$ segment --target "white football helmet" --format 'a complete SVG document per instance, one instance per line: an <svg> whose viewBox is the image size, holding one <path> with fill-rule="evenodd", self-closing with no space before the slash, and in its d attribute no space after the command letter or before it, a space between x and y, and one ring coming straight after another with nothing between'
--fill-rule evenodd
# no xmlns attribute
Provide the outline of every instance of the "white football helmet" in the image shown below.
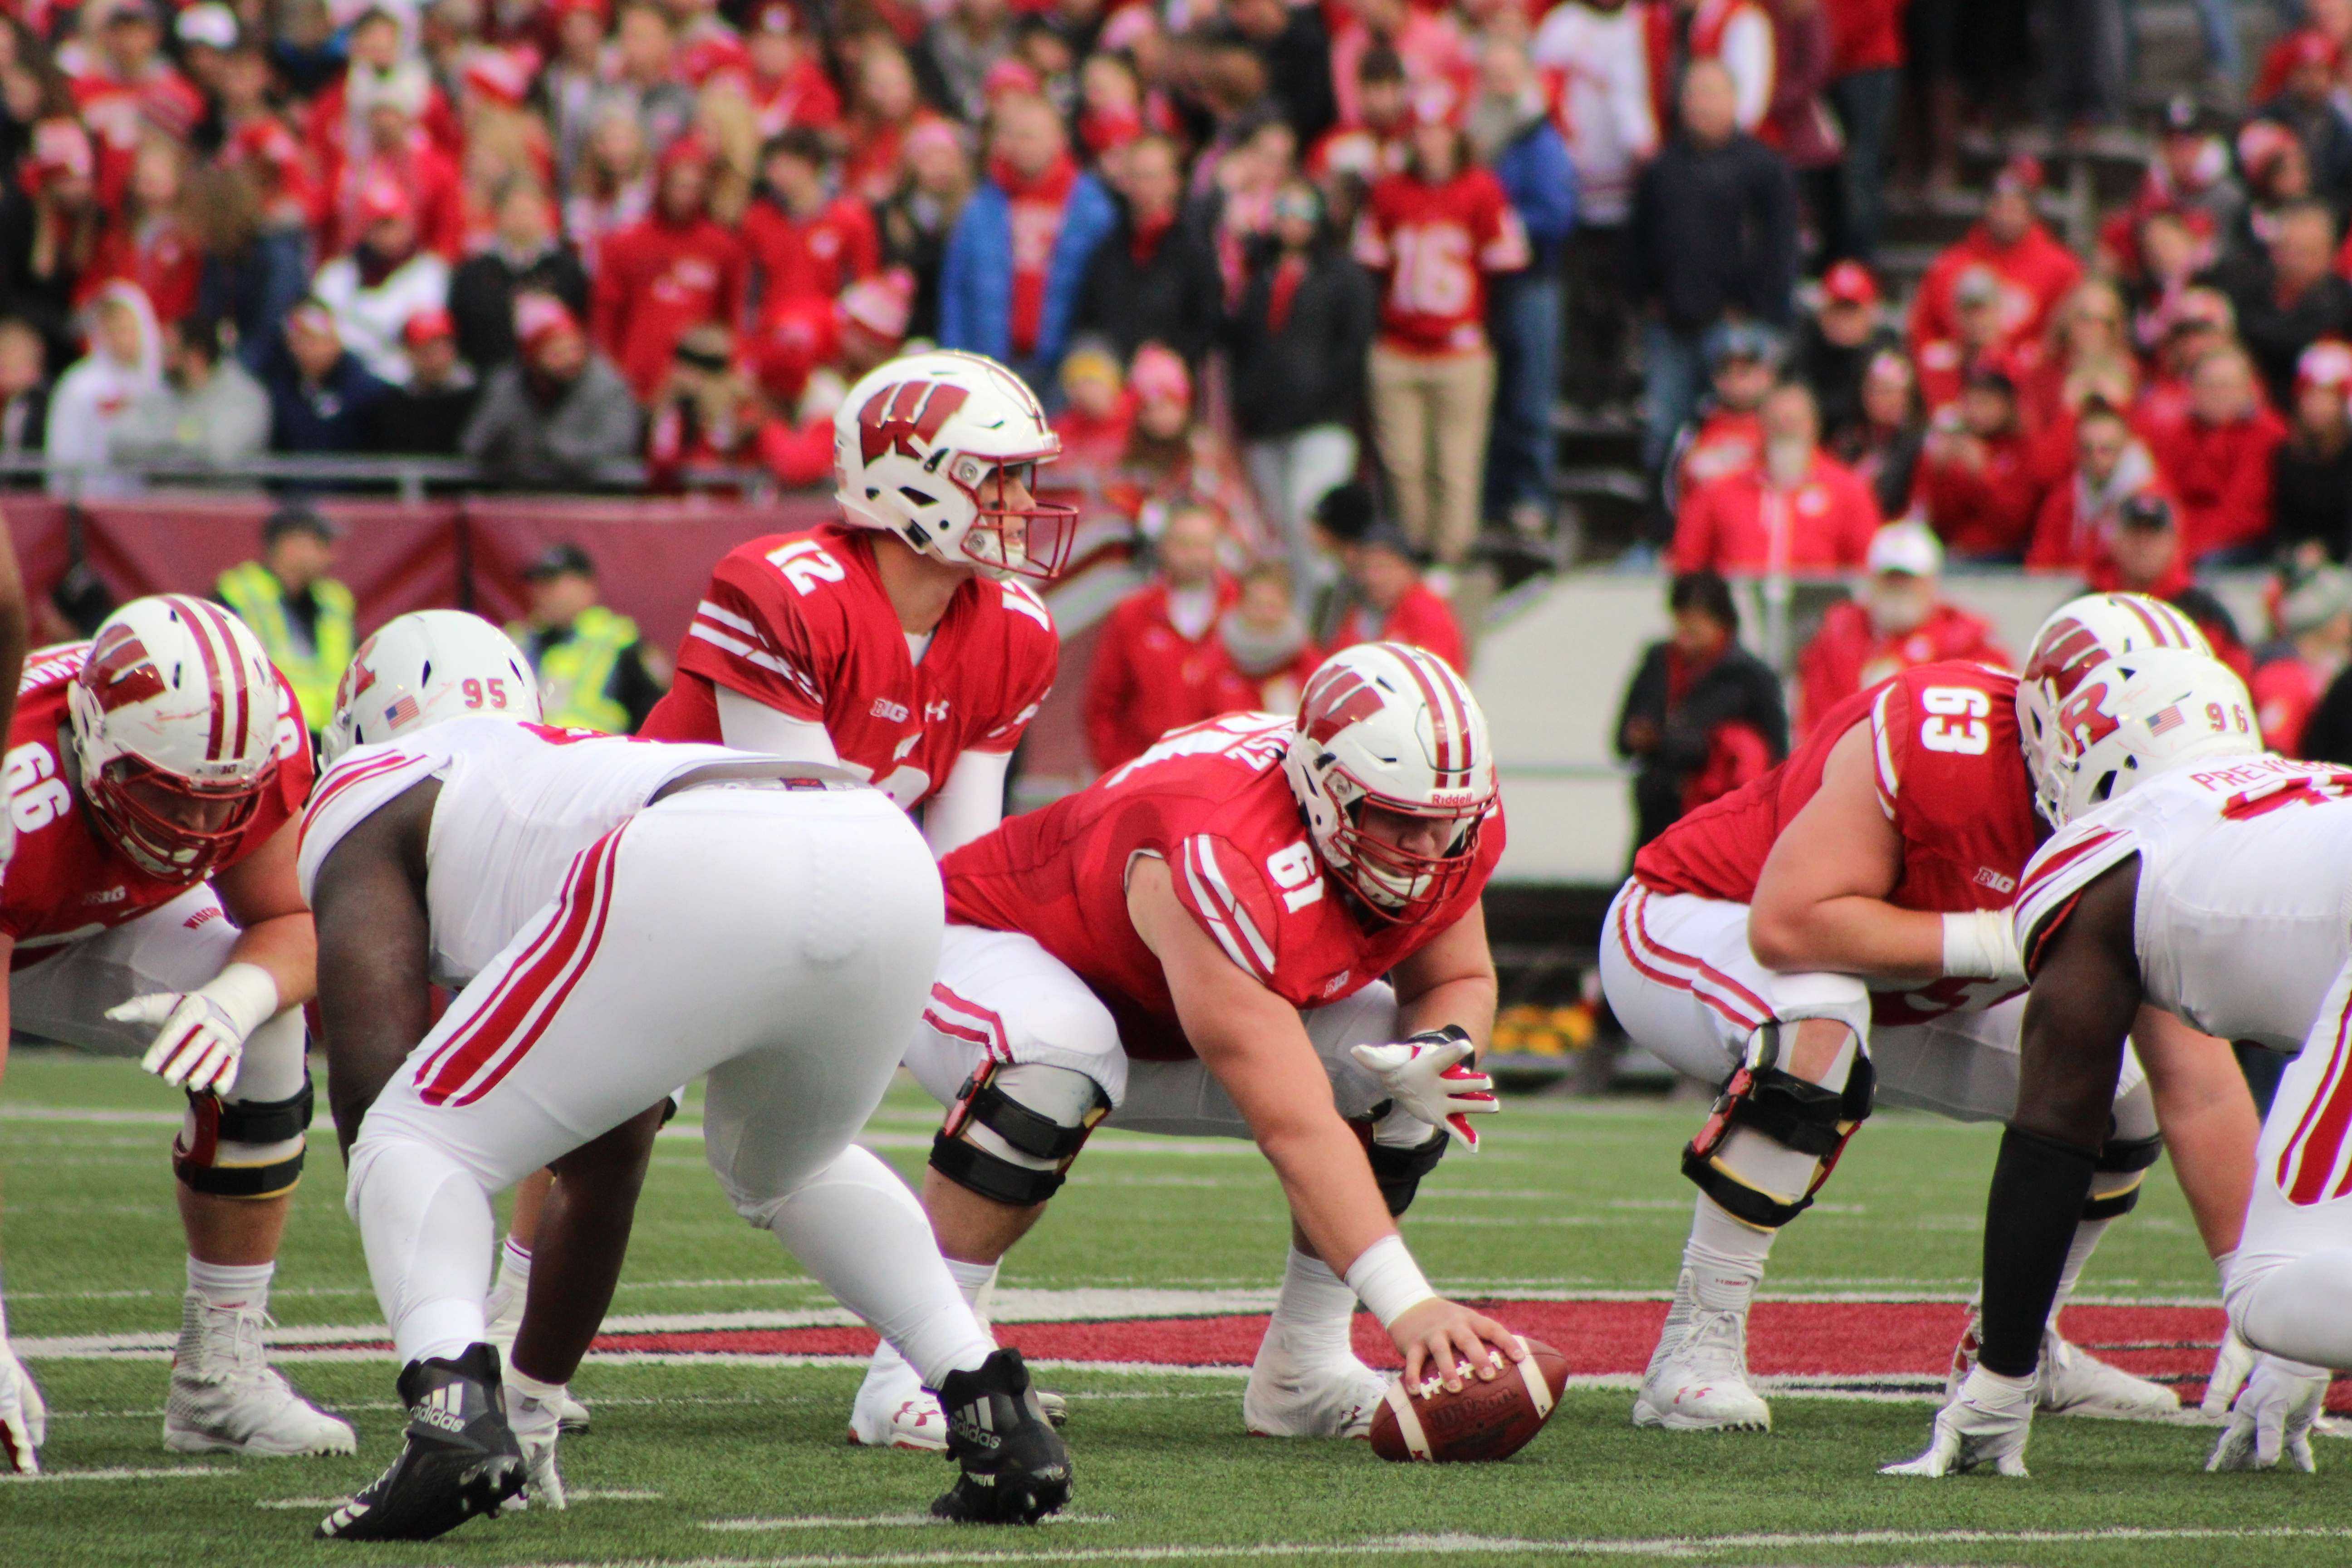
<svg viewBox="0 0 2352 1568"><path fill-rule="evenodd" d="M2124 655L2093 668L2077 681L2042 737L2028 739L2027 758L2040 811L2056 827L2117 797L2151 777L2184 765L2213 759L2261 754L2263 749L2251 698L2236 674L2208 655L2168 647Z"/></svg>
<svg viewBox="0 0 2352 1568"><path fill-rule="evenodd" d="M1342 649L1318 669L1302 694L1296 735L1284 758L1286 774L1325 863L1374 915L1394 921L1411 921L1439 907L1457 891L1475 866L1480 824L1496 799L1496 777L1486 719L1465 682L1446 663L1423 649L1398 643L1372 643ZM1448 824L1443 846L1434 853L1417 851L1364 832L1360 815L1366 801L1389 811Z"/></svg>
<svg viewBox="0 0 2352 1568"><path fill-rule="evenodd" d="M232 613L210 602L177 594L140 598L120 607L100 625L68 696L71 734L83 792L100 831L134 864L156 878L194 882L207 875L247 830L282 755L306 742L298 718L282 713L278 676L252 631Z"/></svg>
<svg viewBox="0 0 2352 1568"><path fill-rule="evenodd" d="M459 610L432 609L405 614L387 623L361 646L339 683L333 712L322 736L322 753L329 766L355 746L376 744L455 717L488 716L537 723L542 713L538 682L523 653L503 631L480 617Z"/></svg>
<svg viewBox="0 0 2352 1568"><path fill-rule="evenodd" d="M2014 694L2021 742L2037 781L2045 774L2042 762L2058 737L2058 713L2087 674L2119 657L2161 648L2184 649L2210 657L2210 647L2198 627L2178 607L2148 596L2124 592L2085 595L2063 604L2044 620L2029 648ZM2043 816L2050 816L2051 805L2042 801Z"/></svg>
<svg viewBox="0 0 2352 1568"><path fill-rule="evenodd" d="M953 351L929 351L896 359L872 371L852 387L834 416L838 501L853 525L892 531L917 551L941 561L1045 580L1060 571L1075 534L1076 508L1035 501L1036 467L1058 458L1062 447L1030 388L1010 370L985 356ZM1006 483L1016 483L1028 494L1007 505Z"/></svg>

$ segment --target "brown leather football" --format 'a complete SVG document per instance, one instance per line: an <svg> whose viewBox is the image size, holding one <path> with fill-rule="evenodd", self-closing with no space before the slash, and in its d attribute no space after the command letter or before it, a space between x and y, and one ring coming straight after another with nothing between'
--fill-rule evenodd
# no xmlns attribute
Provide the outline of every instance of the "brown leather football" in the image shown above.
<svg viewBox="0 0 2352 1568"><path fill-rule="evenodd" d="M1401 1376L1392 1382L1372 1421L1370 1440L1376 1455L1391 1462L1493 1462L1510 1457L1536 1436L1554 1412L1569 1374L1566 1358L1547 1343L1521 1336L1529 1354L1525 1363L1506 1363L1503 1373L1491 1382L1469 1378L1459 1393L1449 1393L1435 1380L1409 1392Z"/></svg>

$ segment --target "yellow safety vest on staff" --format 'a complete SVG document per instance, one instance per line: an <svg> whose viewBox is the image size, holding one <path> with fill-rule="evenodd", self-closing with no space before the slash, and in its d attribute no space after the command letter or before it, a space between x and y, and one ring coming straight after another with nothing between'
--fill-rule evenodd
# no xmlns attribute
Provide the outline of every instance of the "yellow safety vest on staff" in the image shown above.
<svg viewBox="0 0 2352 1568"><path fill-rule="evenodd" d="M307 652L298 644L286 607L284 584L258 561L247 561L225 572L215 583L215 596L247 624L295 691L308 728L314 733L321 731L331 716L337 687L355 648L355 604L351 591L340 582L321 577L309 590L317 607L313 643Z"/></svg>
<svg viewBox="0 0 2352 1568"><path fill-rule="evenodd" d="M544 720L548 724L621 734L630 730L630 711L610 693L621 657L641 639L634 621L600 605L581 611L560 641L545 642L546 634L521 621L509 625L508 633L531 658L539 677Z"/></svg>

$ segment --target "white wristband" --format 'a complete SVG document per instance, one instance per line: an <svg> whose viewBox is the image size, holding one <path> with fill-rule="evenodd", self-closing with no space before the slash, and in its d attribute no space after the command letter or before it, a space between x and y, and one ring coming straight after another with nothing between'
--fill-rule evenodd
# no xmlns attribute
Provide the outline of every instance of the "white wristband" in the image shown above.
<svg viewBox="0 0 2352 1568"><path fill-rule="evenodd" d="M1365 1249L1349 1268L1344 1279L1365 1307L1387 1328L1404 1312L1436 1295L1412 1256L1402 1237L1392 1233Z"/></svg>
<svg viewBox="0 0 2352 1568"><path fill-rule="evenodd" d="M240 1042L281 1010L278 988L273 976L267 970L254 963L241 962L229 964L209 983L199 988L199 993L214 1002L234 1024Z"/></svg>
<svg viewBox="0 0 2352 1568"><path fill-rule="evenodd" d="M1948 976L1987 979L2024 979L2022 963L2015 940L2011 914L2006 910L1976 910L1942 915L1942 973Z"/></svg>

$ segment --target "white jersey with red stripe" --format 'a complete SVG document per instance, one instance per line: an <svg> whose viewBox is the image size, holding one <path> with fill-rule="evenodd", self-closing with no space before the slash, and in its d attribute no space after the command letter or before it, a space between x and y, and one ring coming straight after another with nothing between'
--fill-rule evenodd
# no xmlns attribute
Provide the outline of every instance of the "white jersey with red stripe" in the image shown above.
<svg viewBox="0 0 2352 1568"><path fill-rule="evenodd" d="M575 857L642 809L664 785L691 770L715 763L741 763L746 754L717 746L657 743L482 716L447 721L394 742L353 749L325 774L304 816L298 868L302 893L310 899L320 868L338 842L374 813L427 778L440 781L427 850L427 900L435 983L457 988L479 973L561 888Z"/></svg>
<svg viewBox="0 0 2352 1568"><path fill-rule="evenodd" d="M2091 881L2136 856L2139 863L2134 942L2147 999L2207 1034L2298 1051L2328 988L2352 951L2352 770L2265 756L2180 769L2152 779L2105 807L2078 818L2045 844L2026 868L2016 906L2016 930L2031 973Z"/></svg>

